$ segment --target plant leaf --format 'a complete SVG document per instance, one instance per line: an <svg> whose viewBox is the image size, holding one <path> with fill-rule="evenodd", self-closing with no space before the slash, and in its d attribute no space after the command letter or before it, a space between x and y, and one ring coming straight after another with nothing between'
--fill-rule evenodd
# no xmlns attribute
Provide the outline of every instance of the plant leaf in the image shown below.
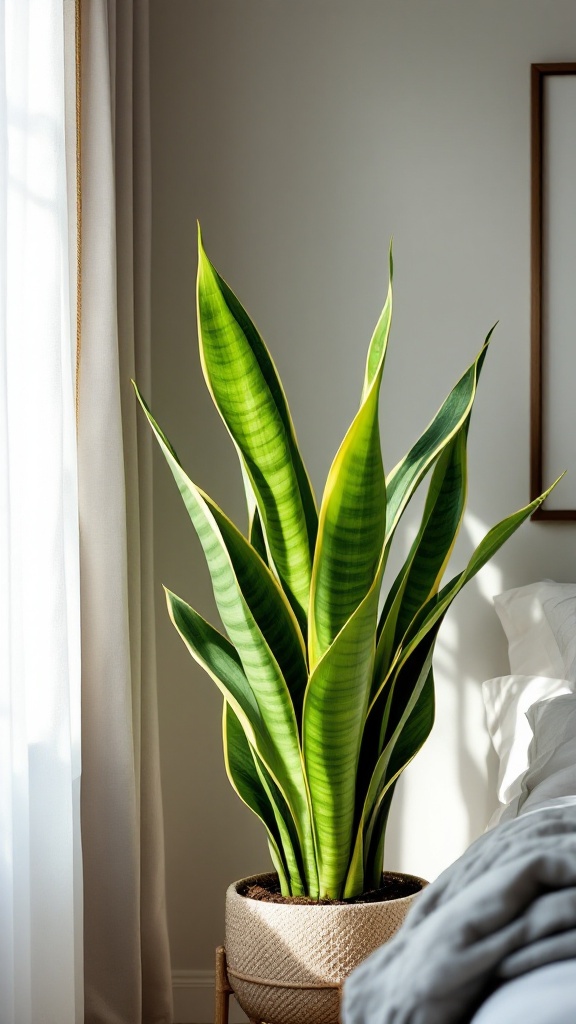
<svg viewBox="0 0 576 1024"><path fill-rule="evenodd" d="M241 461L242 475L247 504L248 518L248 539L250 544L260 556L267 566L268 564L268 553L266 549L266 543L260 518L257 503L252 486L248 477L243 463Z"/></svg>
<svg viewBox="0 0 576 1024"><path fill-rule="evenodd" d="M318 535L311 584L308 645L311 670L315 666L369 591L381 560L385 531L386 485L381 453L378 417L379 394L391 322L392 292L390 285L385 306L374 332L369 349L361 405L331 466L321 505Z"/></svg>
<svg viewBox="0 0 576 1024"><path fill-rule="evenodd" d="M313 879L316 872L315 855L307 792L304 780L298 725L294 708L300 706L307 676L302 638L292 612L273 576L246 540L209 497L193 484L184 472L172 447L154 420L146 404L136 389L140 401L170 467L202 546L211 576L216 602L225 627L240 657L244 671L254 692L269 735L281 737L281 749L284 768L282 788L297 825L307 871ZM286 671L287 679L282 674L281 664ZM250 606L245 595L250 595ZM275 647L273 652L268 639Z"/></svg>
<svg viewBox="0 0 576 1024"><path fill-rule="evenodd" d="M216 406L233 440L257 502L270 562L274 567L303 630L306 624L311 568L317 528L317 515L313 493L299 450L285 395L274 364L257 330L237 298L208 260L199 234L199 257L197 290L200 351L202 365L207 384Z"/></svg>
<svg viewBox="0 0 576 1024"><path fill-rule="evenodd" d="M243 535L211 499L191 481L182 468L176 452L154 419L146 403L134 385L139 400L171 470L193 525L200 539L211 576L216 600L224 625L234 642L239 638L239 650L245 649L245 657L250 658L250 643L258 653L262 647L262 637L278 666L270 668L273 675L278 667L288 689L297 720L300 721L302 703L308 676L304 641L294 614L275 578ZM264 661L270 662L264 651Z"/></svg>
<svg viewBox="0 0 576 1024"><path fill-rule="evenodd" d="M437 623L435 627L396 673L393 683L389 690L387 716L388 725L381 755L376 765L368 791L366 802L369 812L367 817L366 844L368 851L374 841L374 827L377 810L388 785L397 778L415 756L428 736L434 722L434 698L432 661L436 639L441 623Z"/></svg>
<svg viewBox="0 0 576 1024"><path fill-rule="evenodd" d="M264 791L256 770L252 752L241 723L228 702L224 699L223 714L223 749L227 774L233 788L242 801L260 820L266 829L269 841L274 848L276 859L281 865L279 875L282 892L289 895L290 889L288 878L288 871L282 851L282 842L270 801Z"/></svg>
<svg viewBox="0 0 576 1024"><path fill-rule="evenodd" d="M366 398L374 383L382 375L391 326L392 307L393 258L391 242L389 252L389 284L387 296L384 307L375 328L370 344L367 357L362 397L362 401Z"/></svg>
<svg viewBox="0 0 576 1024"><path fill-rule="evenodd" d="M237 651L233 644L177 595L165 588L168 611L171 620L193 658L214 681L239 720L249 742L257 751L281 787L283 765L274 742L270 735L254 692L246 675Z"/></svg>
<svg viewBox="0 0 576 1024"><path fill-rule="evenodd" d="M433 595L424 605L412 622L399 648L386 677L382 680L372 700L372 707L392 673L397 671L406 661L415 649L443 618L457 595L466 583L470 581L512 535L518 528L547 498L564 474L561 475L545 492L526 506L504 519L489 530L472 555L466 568L452 579L437 595Z"/></svg>
<svg viewBox="0 0 576 1024"><path fill-rule="evenodd" d="M283 895L305 895L305 885L302 872L298 865L298 842L295 828L283 796L248 741L243 726L229 703L225 699L223 713L223 742L226 770L230 781L238 796L261 821L266 829L276 869L278 873Z"/></svg>
<svg viewBox="0 0 576 1024"><path fill-rule="evenodd" d="M349 859L355 810L356 778L361 741L369 698L374 656L380 573L364 600L350 618L312 672L304 703L303 718L303 750L315 831L321 896L341 898Z"/></svg>
<svg viewBox="0 0 576 1024"><path fill-rule="evenodd" d="M389 544L398 523L407 505L421 481L444 448L469 417L476 393L478 380L494 328L491 329L479 354L454 387L427 428L405 457L396 465L387 478L387 512L386 543Z"/></svg>
<svg viewBox="0 0 576 1024"><path fill-rule="evenodd" d="M449 561L463 520L467 494L466 423L455 436L441 455L433 475L424 516L423 528L419 532L412 557L407 568L407 576L403 599L397 621L398 638L402 637L415 615L422 606L438 589L446 567Z"/></svg>
<svg viewBox="0 0 576 1024"><path fill-rule="evenodd" d="M379 807L389 789L426 739L433 722L433 697L431 673L432 658L436 637L442 622L453 601L462 588L480 570L515 531L547 497L558 480L547 491L525 507L502 521L490 530L474 552L466 569L459 574L437 594L430 597L410 626L388 672L373 697L368 713L366 732L370 749L361 753L365 760L364 772L359 772L359 781L366 776L366 767L374 757L373 737L378 732L381 738L380 753L376 760L364 802L346 884L346 895L350 895L366 863L367 854L373 856L382 840L377 832ZM385 705L382 724L379 723L383 701ZM405 735L403 731L410 719L412 724ZM415 670L410 669L411 660L415 660ZM372 862L371 875L378 869Z"/></svg>
<svg viewBox="0 0 576 1024"><path fill-rule="evenodd" d="M223 725L224 751L227 772L231 783L241 798L261 819L268 830L270 842L279 843L283 853L281 861L291 894L300 894L305 888L302 878L300 853L296 828L290 816L282 786L284 778L284 766L275 742L268 732L256 699L244 672L238 653L229 641L189 606L170 591L165 590L170 618L195 661L203 668L216 684L225 698Z"/></svg>
<svg viewBox="0 0 576 1024"><path fill-rule="evenodd" d="M363 881L366 864L366 852L370 850L373 836L373 827L377 818L379 809L389 787L393 785L408 761L402 767L398 767L394 774L388 770L394 749L410 717L416 706L431 670L432 657L437 630L416 650L414 658L416 666L408 693L402 693L401 705L402 709L393 732L375 764L365 796L356 832L356 838L346 881L345 894L349 898ZM419 747L413 751L413 758ZM376 843L381 838L376 835ZM371 873L377 873L375 867Z"/></svg>
<svg viewBox="0 0 576 1024"><path fill-rule="evenodd" d="M299 845L292 862L289 845L284 850L291 883L298 884L298 862L303 863L306 876L306 890L317 888L317 873L310 821L307 791L303 775L299 747L289 715L283 714L281 695L275 701L273 692L263 691L262 679L256 677L255 685L246 671L239 653L234 646L179 597L166 589L167 604L171 620L195 660L207 671L223 694L239 720L248 742L255 750L263 766L278 788L290 811ZM282 808L278 808L281 818L285 821ZM278 826L282 828L279 818L275 815Z"/></svg>
<svg viewBox="0 0 576 1024"><path fill-rule="evenodd" d="M433 472L419 530L406 560L391 588L381 616L382 627L378 641L375 663L375 680L377 684L385 675L393 654L415 615L431 596L436 593L449 560L463 519L467 492L467 466L466 447L469 417L446 446L439 457Z"/></svg>
<svg viewBox="0 0 576 1024"><path fill-rule="evenodd" d="M266 549L266 544L261 521L257 506L249 524L249 541L251 545L260 556L266 565L268 565L268 557Z"/></svg>
<svg viewBox="0 0 576 1024"><path fill-rule="evenodd" d="M382 869L386 824L393 792L399 776L411 762L422 747L432 730L435 714L435 694L433 670L430 668L422 689L393 747L384 778L385 784L373 809L368 831L369 839L365 860L365 878L372 880L379 878Z"/></svg>
<svg viewBox="0 0 576 1024"><path fill-rule="evenodd" d="M379 835L378 845L376 849L371 849L365 857L364 880L364 887L366 891L378 888L381 883L382 872L384 860L386 829L388 817L397 780L397 779L388 786L377 811L377 822L374 829L374 836Z"/></svg>

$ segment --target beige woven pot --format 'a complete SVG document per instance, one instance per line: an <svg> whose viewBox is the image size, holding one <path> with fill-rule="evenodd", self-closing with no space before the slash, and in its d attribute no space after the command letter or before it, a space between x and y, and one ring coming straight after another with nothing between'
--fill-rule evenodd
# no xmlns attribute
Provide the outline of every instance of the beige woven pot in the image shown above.
<svg viewBox="0 0 576 1024"><path fill-rule="evenodd" d="M259 901L240 895L238 890L252 883L265 884L276 876L268 874L253 876L234 883L228 888L226 898L226 956L229 982L240 1005L249 1018L269 1024L337 1024L339 1018L340 984L352 970L399 928L416 894L399 899L376 903L329 905L295 905ZM427 882L412 875L403 875L424 887Z"/></svg>

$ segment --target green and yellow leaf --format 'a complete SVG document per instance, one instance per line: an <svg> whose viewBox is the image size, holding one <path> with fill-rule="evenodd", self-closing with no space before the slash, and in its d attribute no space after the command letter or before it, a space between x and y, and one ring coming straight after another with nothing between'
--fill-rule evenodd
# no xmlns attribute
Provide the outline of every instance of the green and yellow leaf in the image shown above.
<svg viewBox="0 0 576 1024"><path fill-rule="evenodd" d="M452 390L427 428L405 457L396 465L387 477L387 510L386 543L389 544L404 510L423 478L442 451L470 416L476 393L478 381L494 328L489 332L483 347L474 361Z"/></svg>
<svg viewBox="0 0 576 1024"><path fill-rule="evenodd" d="M350 618L313 670L305 697L303 716L303 748L316 840L320 890L322 896L340 898L349 858L355 809L357 767L372 678L381 572L363 601Z"/></svg>
<svg viewBox="0 0 576 1024"><path fill-rule="evenodd" d="M197 291L198 307L198 325L202 366L209 390L238 451L243 469L256 499L270 564L275 570L302 628L306 627L312 559L316 539L317 515L313 493L299 450L285 395L274 364L256 328L234 294L209 261L199 236L199 257Z"/></svg>
<svg viewBox="0 0 576 1024"><path fill-rule="evenodd" d="M191 481L183 469L174 449L155 420L135 384L136 393L176 482L190 518L202 545L211 577L217 605L225 627L235 643L233 632L245 651L245 657L254 659L253 647L267 663L276 662L276 668L272 665L272 676L279 669L286 684L295 713L300 723L302 703L308 676L305 644L295 616L276 579L251 545L215 502ZM267 656L264 646L270 650Z"/></svg>
<svg viewBox="0 0 576 1024"><path fill-rule="evenodd" d="M376 688L386 673L393 655L413 619L422 607L438 590L463 520L467 493L467 457L466 448L468 425L468 419L443 450L434 468L419 529L406 560L391 588L381 616L382 627L378 641L375 663L375 682Z"/></svg>
<svg viewBox="0 0 576 1024"><path fill-rule="evenodd" d="M288 807L281 792L248 740L242 724L229 703L225 699L223 711L223 745L226 770L230 781L238 796L261 821L267 831L269 844L280 882L283 895L302 895L306 893L305 877L300 864L298 838Z"/></svg>
<svg viewBox="0 0 576 1024"><path fill-rule="evenodd" d="M392 308L391 282L386 303L374 332L369 350L361 404L330 469L320 510L318 539L314 559L310 596L309 633L308 645L311 670L317 664L347 621L362 602L372 585L381 560L385 533L386 485L381 453L378 415L380 387L389 336Z"/></svg>
<svg viewBox="0 0 576 1024"><path fill-rule="evenodd" d="M175 594L166 590L167 603L171 620L194 659L207 671L223 694L240 723L248 742L254 749L264 768L278 788L290 812L292 821L289 825L281 808L273 807L273 811L281 811L275 817L280 832L284 822L288 835L292 827L299 845L291 851L287 842L284 851L289 878L298 888L299 864L303 865L307 890L317 887L317 875L307 791L303 773L297 734L290 719L289 709L283 707L281 687L276 697L271 689L264 693L262 679L248 674L236 644L232 644Z"/></svg>

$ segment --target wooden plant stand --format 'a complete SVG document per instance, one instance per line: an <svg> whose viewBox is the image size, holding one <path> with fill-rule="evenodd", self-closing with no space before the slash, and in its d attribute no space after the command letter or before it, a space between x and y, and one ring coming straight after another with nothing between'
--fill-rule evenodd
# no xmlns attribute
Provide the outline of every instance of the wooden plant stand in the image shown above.
<svg viewBox="0 0 576 1024"><path fill-rule="evenodd" d="M228 1024L229 1018L229 1005L230 995L234 994L228 978L225 946L219 946L216 950L215 995L215 1024ZM251 1024L262 1024L264 1023L253 1018L248 1018Z"/></svg>
<svg viewBox="0 0 576 1024"><path fill-rule="evenodd" d="M228 1024L229 1012L229 999L233 991L229 983L227 972L225 946L219 946L216 950L215 991L215 1024Z"/></svg>

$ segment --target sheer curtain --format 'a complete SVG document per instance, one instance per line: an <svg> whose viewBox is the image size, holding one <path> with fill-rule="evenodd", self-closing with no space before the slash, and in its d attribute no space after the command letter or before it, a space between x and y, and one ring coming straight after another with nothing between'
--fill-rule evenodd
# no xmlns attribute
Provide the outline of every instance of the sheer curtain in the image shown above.
<svg viewBox="0 0 576 1024"><path fill-rule="evenodd" d="M64 100L64 52L62 0L7 0L0 6L0 1020L2 1024L79 1023L83 1018L82 981L82 887L79 848L80 705L79 585L74 396L75 333L71 329Z"/></svg>
<svg viewBox="0 0 576 1024"><path fill-rule="evenodd" d="M147 78L147 0L4 0L0 5L0 1024L164 1024L171 1019L171 985L166 922L152 606L149 437L138 422L129 378L136 375L149 392L149 162Z"/></svg>
<svg viewBox="0 0 576 1024"><path fill-rule="evenodd" d="M150 177L148 71L148 0L83 0L81 7L81 333L78 429L82 615L82 835L84 863L84 915L86 1024L163 1024L172 1018L170 966L165 907L162 810L160 793L152 580L151 497L151 439L137 408L130 381L133 376L150 392Z"/></svg>

